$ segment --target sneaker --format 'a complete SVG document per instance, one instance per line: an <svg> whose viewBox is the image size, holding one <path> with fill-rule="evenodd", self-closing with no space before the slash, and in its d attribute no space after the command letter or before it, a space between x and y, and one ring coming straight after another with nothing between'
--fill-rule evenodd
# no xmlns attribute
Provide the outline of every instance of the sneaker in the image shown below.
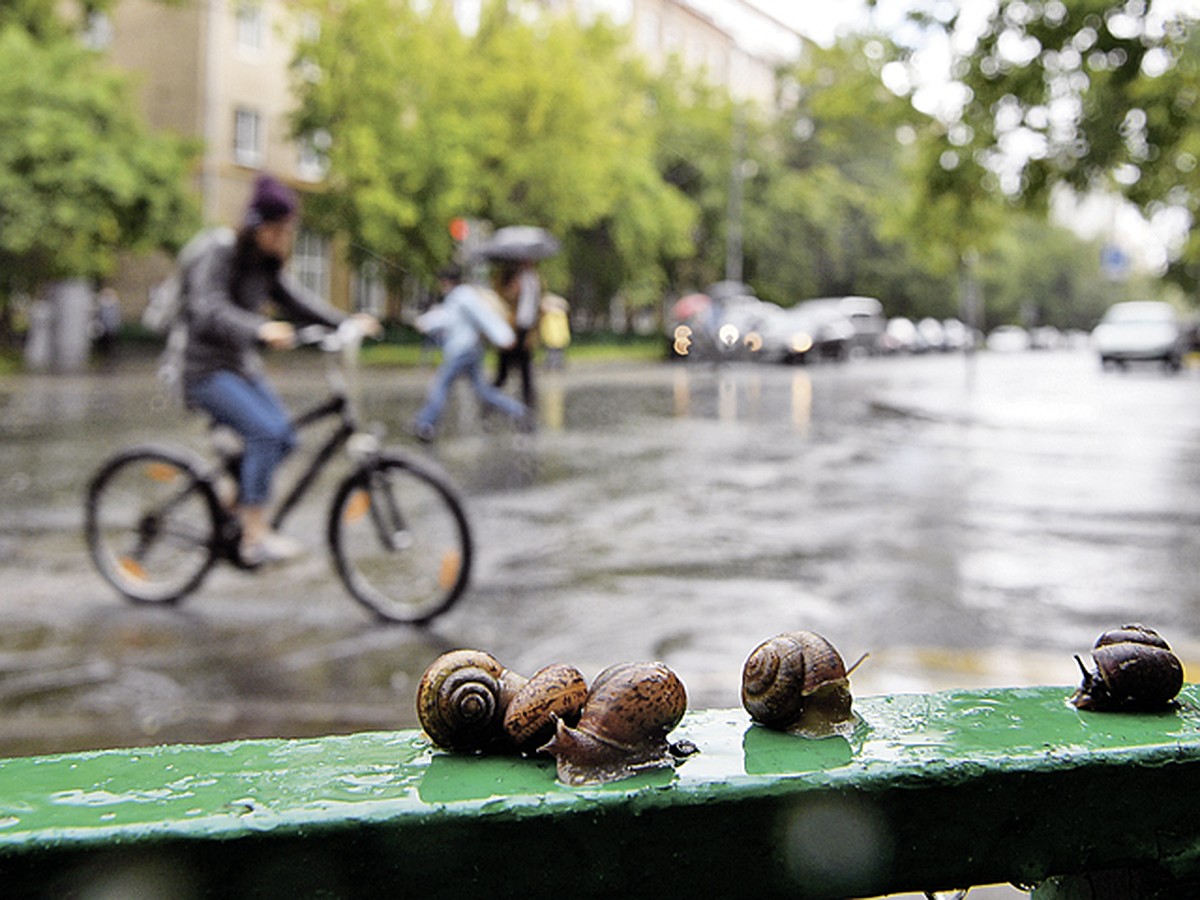
<svg viewBox="0 0 1200 900"><path fill-rule="evenodd" d="M244 543L239 550L243 561L248 566L255 567L291 561L304 554L305 548L303 544L295 539L275 532L269 532L253 543Z"/></svg>

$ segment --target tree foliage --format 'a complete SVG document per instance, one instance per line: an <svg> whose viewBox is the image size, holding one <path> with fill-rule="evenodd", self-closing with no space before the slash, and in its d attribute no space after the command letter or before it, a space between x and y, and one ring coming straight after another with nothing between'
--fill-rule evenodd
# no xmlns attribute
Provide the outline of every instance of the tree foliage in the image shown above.
<svg viewBox="0 0 1200 900"><path fill-rule="evenodd" d="M646 127L644 75L626 59L619 33L601 23L584 28L564 16L530 20L511 14L503 3L487 3L477 32L468 35L459 28L447 4L418 4L403 0L311 0L321 23L320 36L299 52L307 67L321 73L299 84L298 132L331 134L329 187L317 208L330 225L349 232L355 248L396 261L402 269L428 276L454 252L446 223L460 216L502 224L539 224L568 239L569 253L547 265L552 279L565 280L566 261L582 256L577 239L587 238L590 251L608 246L606 269L618 269L624 290L650 294L659 288L660 259L688 255L694 211L681 192L658 177L653 130Z"/></svg>
<svg viewBox="0 0 1200 900"><path fill-rule="evenodd" d="M829 49L816 48L783 75L781 96L783 110L773 132L774 162L764 161L748 215L748 231L753 234L752 275L763 296L785 304L809 297L857 293L879 296L895 314L936 310L946 316L954 309L953 284L927 253L928 235L912 229L910 215L914 185L910 170L916 157L915 136L923 117L881 83L880 70L887 57L883 43L874 39L848 39Z"/></svg>
<svg viewBox="0 0 1200 900"><path fill-rule="evenodd" d="M1151 218L1168 206L1186 209L1194 224L1200 216L1200 56L1196 22L1183 13L1168 15L1146 0L999 0L977 35L965 34L967 20L961 6L936 7L948 16L920 14L922 26L974 38L955 63L953 74L962 86L965 102L957 118L942 124L939 149L931 153L930 177L950 179L946 193L974 206L971 196L981 190L1043 206L1053 188L1061 184L1080 192L1107 190L1122 194ZM1200 237L1194 227L1188 245L1170 273L1176 280L1194 287L1200 278Z"/></svg>
<svg viewBox="0 0 1200 900"><path fill-rule="evenodd" d="M124 78L104 66L98 55L82 46L68 27L52 15L54 3L24 0L0 13L0 135L0 241L0 296L17 289L32 292L47 281L70 277L98 277L112 271L119 250L178 244L197 222L186 186L192 149L177 140L152 135L135 112L135 103Z"/></svg>

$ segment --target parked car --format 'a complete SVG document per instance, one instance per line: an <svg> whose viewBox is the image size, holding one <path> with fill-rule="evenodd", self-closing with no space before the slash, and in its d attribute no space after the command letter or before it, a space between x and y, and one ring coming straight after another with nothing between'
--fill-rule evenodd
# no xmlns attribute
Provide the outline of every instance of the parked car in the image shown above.
<svg viewBox="0 0 1200 900"><path fill-rule="evenodd" d="M1029 332L1025 328L1015 325L1001 325L991 331L986 340L987 349L996 352L1019 352L1029 350L1032 344Z"/></svg>
<svg viewBox="0 0 1200 900"><path fill-rule="evenodd" d="M764 321L762 355L766 360L790 363L804 363L816 359L841 360L849 355L856 333L853 325L835 304L804 302L794 307L781 309Z"/></svg>
<svg viewBox="0 0 1200 900"><path fill-rule="evenodd" d="M1106 312L1092 333L1092 343L1104 366L1115 364L1123 366L1132 361L1159 361L1172 370L1178 370L1188 349L1186 329L1172 306L1166 302L1152 301L1128 301L1114 304Z"/></svg>
<svg viewBox="0 0 1200 900"><path fill-rule="evenodd" d="M876 355L881 352L881 340L888 324L880 301L872 297L851 295L847 296L820 298L804 301L792 308L821 321L844 322L850 324L851 334L840 349L840 355L851 356Z"/></svg>
<svg viewBox="0 0 1200 900"><path fill-rule="evenodd" d="M907 317L893 317L887 321L880 343L883 352L888 354L899 353L912 353L921 352L924 348L923 342L915 324Z"/></svg>

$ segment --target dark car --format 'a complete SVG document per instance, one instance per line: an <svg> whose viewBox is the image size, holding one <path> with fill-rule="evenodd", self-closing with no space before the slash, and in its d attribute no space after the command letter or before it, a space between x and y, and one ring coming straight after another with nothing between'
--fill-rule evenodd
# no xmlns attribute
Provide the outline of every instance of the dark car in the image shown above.
<svg viewBox="0 0 1200 900"><path fill-rule="evenodd" d="M764 325L762 355L766 360L790 363L802 363L817 359L841 360L848 356L855 334L854 328L849 319L833 305L803 303L791 308L781 309Z"/></svg>
<svg viewBox="0 0 1200 900"><path fill-rule="evenodd" d="M815 358L836 360L880 353L882 348L881 340L887 325L881 302L873 298L856 296L810 299L782 311L772 322L765 349L770 358L791 362L803 362Z"/></svg>

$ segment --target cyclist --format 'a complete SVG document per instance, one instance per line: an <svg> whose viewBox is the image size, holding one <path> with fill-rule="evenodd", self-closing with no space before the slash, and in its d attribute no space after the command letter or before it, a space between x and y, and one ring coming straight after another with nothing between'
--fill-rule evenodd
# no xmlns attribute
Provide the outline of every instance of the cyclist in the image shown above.
<svg viewBox="0 0 1200 900"><path fill-rule="evenodd" d="M234 243L214 243L188 272L185 317L188 335L183 368L184 399L188 406L206 411L215 421L235 429L244 441L237 510L242 532L240 550L244 563L256 565L287 560L303 550L299 543L272 530L267 513L273 475L279 463L297 444L287 411L265 377L259 348L286 349L295 345L295 324L322 324L335 328L346 316L312 294L283 271L295 238L299 200L293 190L269 175L261 175L257 182ZM358 314L365 333L376 334L380 326L374 317ZM289 321L271 319L263 312L270 300Z"/></svg>

